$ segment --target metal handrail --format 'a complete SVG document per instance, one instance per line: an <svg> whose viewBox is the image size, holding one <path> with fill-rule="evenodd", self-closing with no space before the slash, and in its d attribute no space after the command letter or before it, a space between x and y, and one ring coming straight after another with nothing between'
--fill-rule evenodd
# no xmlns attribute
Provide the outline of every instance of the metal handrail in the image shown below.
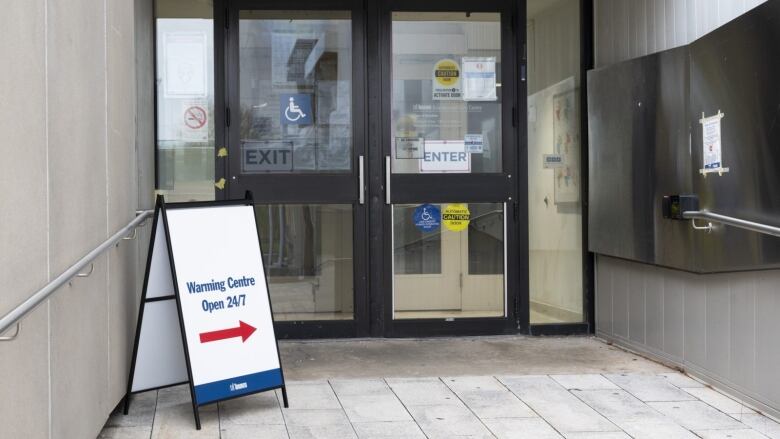
<svg viewBox="0 0 780 439"><path fill-rule="evenodd" d="M50 282L12 310L0 318L0 334L4 333L16 323L16 330L13 336L0 337L0 341L7 341L15 339L19 333L21 325L21 320L63 285L75 277L84 277L89 276L94 268L93 261L105 251L124 238L138 227L142 226L152 214L153 210L136 211L136 218L82 258ZM87 274L80 271L88 265L92 266ZM136 236L134 232L132 239Z"/></svg>
<svg viewBox="0 0 780 439"><path fill-rule="evenodd" d="M773 236L780 237L780 227L773 226L754 222L705 211L687 211L682 214L683 218L694 221L697 219L715 222L743 229L769 235ZM711 225L703 227L698 227L698 229L711 229Z"/></svg>

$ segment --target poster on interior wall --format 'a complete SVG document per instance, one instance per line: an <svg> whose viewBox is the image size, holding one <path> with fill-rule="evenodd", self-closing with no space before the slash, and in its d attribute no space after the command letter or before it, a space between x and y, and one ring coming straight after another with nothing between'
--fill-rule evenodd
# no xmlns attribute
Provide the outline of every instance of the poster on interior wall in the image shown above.
<svg viewBox="0 0 780 439"><path fill-rule="evenodd" d="M555 204L564 203L574 203L579 202L580 194L580 160L579 156L580 146L580 130L579 117L576 99L576 90L572 90L562 93L553 96L553 132L554 152L561 157L561 166L554 169L554 200Z"/></svg>
<svg viewBox="0 0 780 439"><path fill-rule="evenodd" d="M497 96L496 89L497 85L496 72L496 57L462 57L463 83L463 100L468 101L497 101Z"/></svg>
<svg viewBox="0 0 780 439"><path fill-rule="evenodd" d="M164 64L163 85L164 97L169 98L203 97L207 95L207 35L203 32L165 32L163 36Z"/></svg>

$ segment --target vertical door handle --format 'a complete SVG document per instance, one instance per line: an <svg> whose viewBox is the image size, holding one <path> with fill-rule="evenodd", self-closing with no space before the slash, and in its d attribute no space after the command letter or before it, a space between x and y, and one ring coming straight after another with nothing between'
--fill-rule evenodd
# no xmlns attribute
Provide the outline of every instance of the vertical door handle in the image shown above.
<svg viewBox="0 0 780 439"><path fill-rule="evenodd" d="M385 186L385 197L386 197L385 201L387 205L391 204L391 158L388 154L385 159L385 179L386 177Z"/></svg>
<svg viewBox="0 0 780 439"><path fill-rule="evenodd" d="M362 205L365 203L365 187L364 164L364 156L360 154L358 163L359 177L359 204Z"/></svg>

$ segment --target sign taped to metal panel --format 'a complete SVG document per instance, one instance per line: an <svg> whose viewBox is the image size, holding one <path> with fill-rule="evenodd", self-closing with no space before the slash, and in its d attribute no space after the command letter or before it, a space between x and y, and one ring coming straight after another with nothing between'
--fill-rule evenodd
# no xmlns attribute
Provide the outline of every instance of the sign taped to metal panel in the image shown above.
<svg viewBox="0 0 780 439"><path fill-rule="evenodd" d="M729 172L729 168L723 167L722 151L721 121L726 115L719 111L716 115L707 117L703 114L699 122L702 126L702 153L703 167L699 173L705 176L709 173L716 173L720 175L724 173Z"/></svg>

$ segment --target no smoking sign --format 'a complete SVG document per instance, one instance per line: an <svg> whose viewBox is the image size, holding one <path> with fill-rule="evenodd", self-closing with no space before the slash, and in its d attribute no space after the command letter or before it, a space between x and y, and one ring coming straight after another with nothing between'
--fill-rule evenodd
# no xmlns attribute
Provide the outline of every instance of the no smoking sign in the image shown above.
<svg viewBox="0 0 780 439"><path fill-rule="evenodd" d="M200 106L190 106L185 110L184 117L184 122L187 127L191 129L199 129L205 126L207 119L207 114L205 110Z"/></svg>

